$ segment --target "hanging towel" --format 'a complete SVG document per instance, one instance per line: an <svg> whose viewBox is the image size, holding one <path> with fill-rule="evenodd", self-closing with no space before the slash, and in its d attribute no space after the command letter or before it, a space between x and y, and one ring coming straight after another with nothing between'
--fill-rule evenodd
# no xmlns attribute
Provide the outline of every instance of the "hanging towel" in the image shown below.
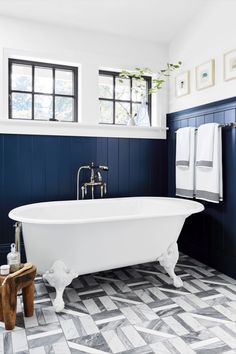
<svg viewBox="0 0 236 354"><path fill-rule="evenodd" d="M177 130L176 135L177 133L176 140L176 166L178 166L189 167L190 151L190 128L188 127L184 127L186 128L181 128Z"/></svg>
<svg viewBox="0 0 236 354"><path fill-rule="evenodd" d="M223 189L222 166L222 129L220 128L218 123L208 123L210 124L205 124L199 127L197 137L196 165L196 198L204 200L215 203L218 203L223 200Z"/></svg>
<svg viewBox="0 0 236 354"><path fill-rule="evenodd" d="M193 198L194 194L194 169L195 147L195 127L187 127L185 128L178 129L176 139L176 195L179 196L189 198Z"/></svg>
<svg viewBox="0 0 236 354"><path fill-rule="evenodd" d="M208 123L210 124L205 124L201 125L198 129L198 133L197 135L200 142L197 145L196 162L196 166L203 167L207 167L212 168L213 166L213 160L214 142L214 138L215 128L218 128L219 125L216 123Z"/></svg>

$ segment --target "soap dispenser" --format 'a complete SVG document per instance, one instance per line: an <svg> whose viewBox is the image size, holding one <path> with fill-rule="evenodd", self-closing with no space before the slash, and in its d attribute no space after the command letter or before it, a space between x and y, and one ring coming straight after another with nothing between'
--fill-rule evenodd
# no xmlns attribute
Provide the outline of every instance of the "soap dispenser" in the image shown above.
<svg viewBox="0 0 236 354"><path fill-rule="evenodd" d="M10 265L10 272L14 272L20 269L20 253L16 251L16 247L15 243L12 243L11 246L11 251L12 252L8 253L7 258L8 265Z"/></svg>

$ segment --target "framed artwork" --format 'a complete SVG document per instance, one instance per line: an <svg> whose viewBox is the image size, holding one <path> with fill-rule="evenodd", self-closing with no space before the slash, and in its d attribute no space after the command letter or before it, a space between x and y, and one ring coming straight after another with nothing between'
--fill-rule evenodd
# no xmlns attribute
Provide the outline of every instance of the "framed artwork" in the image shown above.
<svg viewBox="0 0 236 354"><path fill-rule="evenodd" d="M180 97L186 95L190 93L190 73L191 72L187 71L180 74L176 77L175 81L176 97Z"/></svg>
<svg viewBox="0 0 236 354"><path fill-rule="evenodd" d="M196 67L196 88L197 90L201 90L209 87L214 86L215 82L215 61L216 60L212 59Z"/></svg>
<svg viewBox="0 0 236 354"><path fill-rule="evenodd" d="M236 78L236 49L224 54L224 80L228 81Z"/></svg>

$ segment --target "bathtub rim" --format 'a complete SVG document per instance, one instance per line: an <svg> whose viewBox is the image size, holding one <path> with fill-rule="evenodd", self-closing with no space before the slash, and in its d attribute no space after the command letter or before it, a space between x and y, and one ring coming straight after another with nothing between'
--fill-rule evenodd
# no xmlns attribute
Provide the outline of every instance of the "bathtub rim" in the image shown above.
<svg viewBox="0 0 236 354"><path fill-rule="evenodd" d="M158 197L149 197L141 196L139 197L129 197L111 198L90 200L70 200L56 201L40 202L36 203L28 204L12 209L8 214L9 218L15 221L31 224L48 225L74 225L79 224L98 223L103 222L122 221L146 219L158 218L159 217L164 217L181 216L186 218L191 215L202 211L205 209L203 204L199 202L186 199L182 198ZM147 215L137 214L127 215L109 216L96 218L86 219L40 219L30 218L19 215L17 215L19 211L35 208L48 204L46 205L65 204L86 203L88 204L93 202L98 203L104 201L114 200L118 199L127 200L133 199L160 200L179 201L184 204L191 206L192 204L192 208L188 210L177 211L170 213L151 213Z"/></svg>

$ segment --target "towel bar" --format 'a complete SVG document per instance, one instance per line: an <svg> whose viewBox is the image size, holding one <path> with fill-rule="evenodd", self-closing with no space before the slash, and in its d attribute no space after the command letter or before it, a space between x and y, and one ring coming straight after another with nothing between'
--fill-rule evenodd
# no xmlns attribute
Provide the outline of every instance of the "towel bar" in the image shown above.
<svg viewBox="0 0 236 354"><path fill-rule="evenodd" d="M236 128L236 122L229 122L231 123L221 124L220 123L219 128L229 127L230 128ZM195 128L196 131L198 128ZM177 131L176 129L175 134Z"/></svg>

